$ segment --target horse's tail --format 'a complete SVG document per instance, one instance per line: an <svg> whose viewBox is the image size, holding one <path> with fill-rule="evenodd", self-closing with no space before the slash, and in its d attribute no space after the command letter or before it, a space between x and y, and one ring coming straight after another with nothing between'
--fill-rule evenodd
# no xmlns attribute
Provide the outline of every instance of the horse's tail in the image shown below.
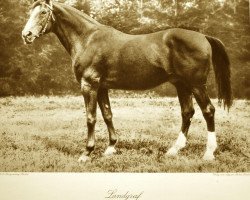
<svg viewBox="0 0 250 200"><path fill-rule="evenodd" d="M224 108L226 107L229 109L231 106L233 101L232 96L231 84L230 79L231 75L230 68L230 61L227 53L226 52L225 47L221 41L213 37L207 36L206 37L206 38L209 42L212 48L212 58L216 81L218 88L218 96L219 102L220 104L223 100Z"/></svg>

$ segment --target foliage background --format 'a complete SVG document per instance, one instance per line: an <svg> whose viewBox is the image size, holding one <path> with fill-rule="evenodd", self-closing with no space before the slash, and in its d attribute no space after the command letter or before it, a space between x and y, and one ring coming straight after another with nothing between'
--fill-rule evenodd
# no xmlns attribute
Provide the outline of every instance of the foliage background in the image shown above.
<svg viewBox="0 0 250 200"><path fill-rule="evenodd" d="M100 22L113 27L124 32L133 34L148 33L172 27L183 27L199 31L205 34L219 38L225 44L231 60L233 93L235 98L246 98L250 99L250 34L249 0L141 0L64 0L63 2L67 3L87 13ZM79 87L75 80L71 65L71 60L55 35L49 34L39 39L30 46L23 45L21 37L21 32L28 17L28 11L32 1L30 0L8 0L0 2L0 96L18 95L42 95L79 94ZM175 89L169 84L164 84L150 91L161 96L171 96L175 95ZM209 91L211 96L215 97L217 92L214 83L213 73L211 73L208 84Z"/></svg>

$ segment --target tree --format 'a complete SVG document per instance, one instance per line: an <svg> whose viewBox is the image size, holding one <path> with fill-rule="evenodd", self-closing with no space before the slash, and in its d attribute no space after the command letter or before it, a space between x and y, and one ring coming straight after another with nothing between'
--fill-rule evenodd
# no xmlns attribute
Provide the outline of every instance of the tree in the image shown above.
<svg viewBox="0 0 250 200"><path fill-rule="evenodd" d="M229 54L232 68L232 84L234 96L240 98L250 98L250 85L249 81L250 71L250 45L249 4L248 0L137 0L59 0L71 5L88 14L100 22L124 32L133 34L148 33L172 27L182 27L202 32L202 33L216 37L223 41ZM74 75L72 71L70 58L53 33L37 39L31 46L24 46L20 35L23 27L27 19L27 12L33 0L9 0L0 2L0 81L0 96L13 95L36 94L66 94L79 92L79 87L75 80ZM175 90L168 83L155 89L160 95L175 95ZM212 72L208 82L209 91L211 96L216 96L213 73ZM48 83L45 88L44 83Z"/></svg>

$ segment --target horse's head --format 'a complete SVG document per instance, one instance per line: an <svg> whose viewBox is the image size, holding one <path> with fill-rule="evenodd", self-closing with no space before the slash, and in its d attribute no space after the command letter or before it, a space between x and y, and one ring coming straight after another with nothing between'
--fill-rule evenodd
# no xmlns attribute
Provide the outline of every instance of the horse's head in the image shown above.
<svg viewBox="0 0 250 200"><path fill-rule="evenodd" d="M25 44L29 44L32 43L35 39L44 34L50 32L53 22L54 18L53 13L53 7L52 0L34 0L34 2L31 8L30 12L30 16L22 32L22 37L24 41Z"/></svg>

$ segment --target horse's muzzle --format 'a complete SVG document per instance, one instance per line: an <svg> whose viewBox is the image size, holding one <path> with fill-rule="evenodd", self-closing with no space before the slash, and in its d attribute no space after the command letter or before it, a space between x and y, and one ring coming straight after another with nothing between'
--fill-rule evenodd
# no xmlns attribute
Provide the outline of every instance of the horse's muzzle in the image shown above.
<svg viewBox="0 0 250 200"><path fill-rule="evenodd" d="M30 31L24 32L23 30L22 34L22 38L24 42L24 44L30 44L35 40L36 36Z"/></svg>

